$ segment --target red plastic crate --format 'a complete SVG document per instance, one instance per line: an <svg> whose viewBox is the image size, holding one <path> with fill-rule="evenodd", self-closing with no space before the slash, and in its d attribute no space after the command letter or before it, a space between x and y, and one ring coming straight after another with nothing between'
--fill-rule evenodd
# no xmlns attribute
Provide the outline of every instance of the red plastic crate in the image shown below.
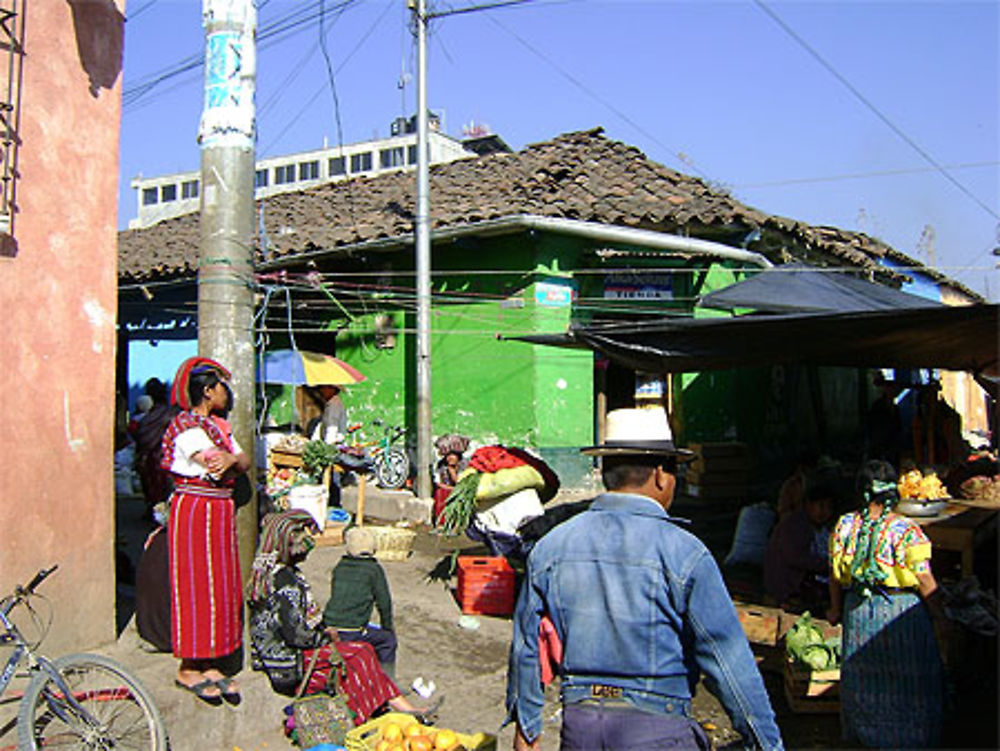
<svg viewBox="0 0 1000 751"><path fill-rule="evenodd" d="M512 614L514 607L514 572L504 557L488 557L460 556L458 560L457 595L461 610L464 614L507 615Z"/></svg>

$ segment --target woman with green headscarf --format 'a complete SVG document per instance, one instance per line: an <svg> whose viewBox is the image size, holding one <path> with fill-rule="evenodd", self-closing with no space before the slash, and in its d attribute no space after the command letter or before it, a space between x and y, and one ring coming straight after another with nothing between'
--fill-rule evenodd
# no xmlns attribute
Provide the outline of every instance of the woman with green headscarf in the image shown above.
<svg viewBox="0 0 1000 751"><path fill-rule="evenodd" d="M841 674L841 724L845 740L882 748L933 748L939 744L943 713L943 667L935 633L944 622L938 588L930 567L931 543L917 523L892 511L899 498L895 470L884 461L869 461L858 473L859 510L841 516L830 539L831 575L831 608L827 618L835 624L843 617L843 662Z"/></svg>

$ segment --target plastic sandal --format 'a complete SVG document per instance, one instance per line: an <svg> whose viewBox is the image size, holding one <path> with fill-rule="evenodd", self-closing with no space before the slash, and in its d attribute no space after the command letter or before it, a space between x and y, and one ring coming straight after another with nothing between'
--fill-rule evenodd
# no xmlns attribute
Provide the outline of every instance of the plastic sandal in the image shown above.
<svg viewBox="0 0 1000 751"><path fill-rule="evenodd" d="M222 699L228 703L235 706L241 703L242 699L241 693L237 690L230 690L230 686L234 683L233 677L224 677L224 678L214 681L214 685L220 689Z"/></svg>
<svg viewBox="0 0 1000 751"><path fill-rule="evenodd" d="M178 679L175 679L175 686L193 694L202 701L210 705L215 706L221 705L223 701L222 695L205 694L206 689L217 686L216 682L209 679L206 679L198 683L189 685L184 683Z"/></svg>

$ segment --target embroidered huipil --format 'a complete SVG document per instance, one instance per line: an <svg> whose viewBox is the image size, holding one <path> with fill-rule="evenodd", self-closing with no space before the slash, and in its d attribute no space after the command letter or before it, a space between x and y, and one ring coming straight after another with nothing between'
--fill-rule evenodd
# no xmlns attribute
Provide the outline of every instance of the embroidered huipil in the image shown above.
<svg viewBox="0 0 1000 751"><path fill-rule="evenodd" d="M917 574L930 572L931 543L919 525L908 518L891 513L875 544L874 562L886 575L883 586L893 588L918 588ZM862 513L852 512L840 517L830 538L830 554L833 577L844 586L851 585L851 566L855 555L859 532L864 521Z"/></svg>

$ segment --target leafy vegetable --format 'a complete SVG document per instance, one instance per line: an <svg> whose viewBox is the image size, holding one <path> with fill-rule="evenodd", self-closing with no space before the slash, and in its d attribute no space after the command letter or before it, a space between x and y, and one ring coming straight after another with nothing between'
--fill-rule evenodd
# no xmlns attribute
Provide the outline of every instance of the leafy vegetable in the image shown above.
<svg viewBox="0 0 1000 751"><path fill-rule="evenodd" d="M464 532L468 526L475 511L476 505L476 496L481 476L479 472L473 472L459 479L447 499L442 515L442 529L446 535L455 535Z"/></svg>
<svg viewBox="0 0 1000 751"><path fill-rule="evenodd" d="M311 474L318 475L327 467L335 463L339 453L338 447L321 440L308 441L303 450L303 465Z"/></svg>
<svg viewBox="0 0 1000 751"><path fill-rule="evenodd" d="M786 653L793 659L809 666L814 670L824 670L836 668L840 661L840 643L839 638L824 639L823 632L815 623L809 611L802 614L785 636L786 646Z"/></svg>
<svg viewBox="0 0 1000 751"><path fill-rule="evenodd" d="M804 647L801 653L801 660L808 665L814 670L820 671L829 669L836 666L836 657L830 648L824 643L818 643L816 644L810 644Z"/></svg>

